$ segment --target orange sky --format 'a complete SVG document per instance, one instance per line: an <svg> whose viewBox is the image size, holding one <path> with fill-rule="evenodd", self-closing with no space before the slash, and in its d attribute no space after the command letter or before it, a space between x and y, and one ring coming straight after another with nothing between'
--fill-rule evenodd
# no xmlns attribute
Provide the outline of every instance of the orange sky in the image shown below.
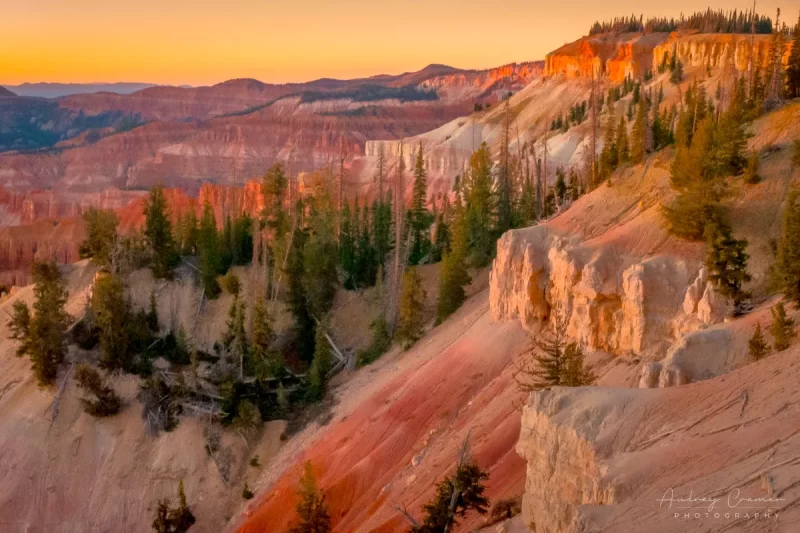
<svg viewBox="0 0 800 533"><path fill-rule="evenodd" d="M484 68L516 61L542 59L547 52L586 33L592 21L630 13L675 16L703 9L709 4L686 0L670 0L643 9L641 0L552 0L483 0L136 0L0 0L0 47L0 84L47 81L56 82L132 81L171 84L205 85L239 77L251 77L267 82L305 81L322 77L349 78L383 73L396 73L419 69L430 63L442 63L463 68ZM774 15L776 6L782 6L788 22L795 23L800 0L758 2L758 12ZM713 8L748 8L753 0L711 1Z"/></svg>

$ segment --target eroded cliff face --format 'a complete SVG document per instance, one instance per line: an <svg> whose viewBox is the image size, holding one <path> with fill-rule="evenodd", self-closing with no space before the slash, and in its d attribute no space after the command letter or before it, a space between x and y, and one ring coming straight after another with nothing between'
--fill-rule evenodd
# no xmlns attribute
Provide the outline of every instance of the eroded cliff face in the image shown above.
<svg viewBox="0 0 800 533"><path fill-rule="evenodd" d="M518 452L527 462L526 490L519 521L537 533L584 533L648 531L652 533L746 531L792 531L800 518L796 503L800 498L800 489L796 482L800 469L797 449L800 439L789 419L800 404L800 394L794 384L800 372L800 352L795 348L719 378L684 386L656 390L588 388L570 389L558 387L532 394L523 410ZM707 498L687 506L685 498ZM683 503L670 498L684 498Z"/></svg>
<svg viewBox="0 0 800 533"><path fill-rule="evenodd" d="M657 33L647 34L627 33L614 35L608 34L581 38L554 51L546 56L545 75L572 78L591 78L593 70L596 79L605 78L618 83L628 76L637 77L661 64L665 55L676 55L687 67L722 68L727 64L731 74L735 71L742 72L750 69L750 59L753 54L755 65L767 65L770 35L721 34Z"/></svg>

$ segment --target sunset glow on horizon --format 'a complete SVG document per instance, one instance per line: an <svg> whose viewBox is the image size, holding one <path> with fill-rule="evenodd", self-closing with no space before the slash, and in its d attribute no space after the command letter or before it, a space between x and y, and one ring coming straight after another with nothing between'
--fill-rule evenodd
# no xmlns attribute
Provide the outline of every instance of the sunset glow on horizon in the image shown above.
<svg viewBox="0 0 800 533"><path fill-rule="evenodd" d="M546 53L587 33L592 22L630 14L674 17L700 9L694 1L676 0L644 8L640 1L614 0L604 3L582 0L546 3L536 0L503 0L491 3L468 0L409 0L401 3L360 0L295 0L289 3L270 0L142 0L138 1L64 0L5 0L0 21L5 51L0 57L0 85L15 85L27 82L89 83L94 82L142 82L162 84L208 85L233 78L252 78L272 83L299 82L325 77L350 78L417 70L434 62L461 68L487 68L514 62L544 59ZM758 3L757 11L775 18L775 7L782 7L784 21L795 24L800 0L768 1ZM712 9L750 9L753 0L709 1Z"/></svg>

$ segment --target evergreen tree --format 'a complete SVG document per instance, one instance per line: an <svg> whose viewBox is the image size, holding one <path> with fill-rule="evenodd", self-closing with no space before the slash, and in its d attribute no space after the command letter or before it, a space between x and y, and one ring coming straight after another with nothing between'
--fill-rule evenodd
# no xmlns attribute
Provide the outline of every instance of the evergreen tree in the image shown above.
<svg viewBox="0 0 800 533"><path fill-rule="evenodd" d="M510 122L509 101L506 99L504 111L504 120L499 152L499 160L497 168L497 215L496 232L499 236L512 227L513 223L512 208L513 203L512 192L512 185L513 181L512 170L512 159L510 151ZM562 126L560 122L558 126L560 130Z"/></svg>
<svg viewBox="0 0 800 533"><path fill-rule="evenodd" d="M179 501L177 507L173 508L171 507L169 498L160 500L157 507L155 517L152 526L155 533L185 533L189 530L196 520L187 503L182 479L179 483Z"/></svg>
<svg viewBox="0 0 800 533"><path fill-rule="evenodd" d="M428 234L428 229L430 225L430 217L426 206L427 202L427 174L425 169L422 148L422 144L420 143L416 159L414 171L414 179L412 189L412 199L409 226L411 245L408 260L409 264L416 265L423 259L430 249L430 242Z"/></svg>
<svg viewBox="0 0 800 533"><path fill-rule="evenodd" d="M316 327L314 356L309 373L309 388L308 395L310 401L318 401L322 400L325 394L328 376L332 368L332 354L330 346L325 335L325 327L321 324Z"/></svg>
<svg viewBox="0 0 800 533"><path fill-rule="evenodd" d="M759 158L758 153L753 153L748 159L748 164L747 169L745 175L745 182L749 184L756 184L760 182L762 177L758 174L759 166Z"/></svg>
<svg viewBox="0 0 800 533"><path fill-rule="evenodd" d="M792 188L789 193L783 213L781 236L778 242L777 258L774 272L777 283L786 298L793 301L796 305L800 305L800 206L798 202L800 194L797 189Z"/></svg>
<svg viewBox="0 0 800 533"><path fill-rule="evenodd" d="M197 253L198 239L198 222L194 207L191 207L183 218L181 228L181 253L184 255L194 255Z"/></svg>
<svg viewBox="0 0 800 533"><path fill-rule="evenodd" d="M554 188L554 192L556 200L558 205L562 205L566 199L567 193L567 186L564 173L563 168L559 167L556 170L556 182Z"/></svg>
<svg viewBox="0 0 800 533"><path fill-rule="evenodd" d="M373 248L370 230L370 211L366 202L363 211L362 209L358 227L356 251L356 280L359 287L369 287L375 285L378 263L377 265L375 249Z"/></svg>
<svg viewBox="0 0 800 533"><path fill-rule="evenodd" d="M147 243L152 253L152 271L155 278L169 278L178 260L171 224L167 209L162 185L156 185L151 190L144 210L145 220L144 234Z"/></svg>
<svg viewBox="0 0 800 533"><path fill-rule="evenodd" d="M216 278L221 269L221 254L218 239L218 233L214 213L210 204L206 201L199 226L197 243L200 274L206 297L210 299L214 298L220 294L220 288Z"/></svg>
<svg viewBox="0 0 800 533"><path fill-rule="evenodd" d="M606 129L604 137L603 147L600 156L600 166L601 170L600 174L604 178L608 177L617 167L619 161L618 156L617 137L615 123L616 125L616 118L612 110L607 120Z"/></svg>
<svg viewBox="0 0 800 533"><path fill-rule="evenodd" d="M636 117L631 134L631 144L630 157L632 162L637 164L643 162L646 155L649 149L649 140L648 135L649 131L647 101L643 99L638 105Z"/></svg>
<svg viewBox="0 0 800 533"><path fill-rule="evenodd" d="M303 476L301 477L298 492L300 500L296 508L298 519L297 523L290 529L290 533L329 533L331 529L330 519L325 498L317 484L310 461L305 464Z"/></svg>
<svg viewBox="0 0 800 533"><path fill-rule="evenodd" d="M315 323L310 311L304 283L305 271L303 249L308 238L307 231L297 231L293 239L286 270L288 286L287 304L294 317L294 335L296 340L298 353L301 359L308 362L312 361L314 351Z"/></svg>
<svg viewBox="0 0 800 533"><path fill-rule="evenodd" d="M425 298L425 292L422 285L422 281L417 272L416 268L412 266L407 269L403 276L402 285L402 290L400 300L400 312L398 329L396 334L397 338L406 350L422 335L423 325L423 306Z"/></svg>
<svg viewBox="0 0 800 533"><path fill-rule="evenodd" d="M451 230L449 222L450 210L448 196L444 195L442 213L436 214L436 222L432 252L432 258L434 262L438 262L442 260L443 254L449 253L451 246Z"/></svg>
<svg viewBox="0 0 800 533"><path fill-rule="evenodd" d="M93 416L98 417L110 416L118 413L121 407L121 400L112 388L106 384L96 369L87 364L81 364L76 367L75 377L76 383L80 389L94 398L82 398L81 401L85 411Z"/></svg>
<svg viewBox="0 0 800 533"><path fill-rule="evenodd" d="M748 342L748 351L750 358L758 362L769 354L769 348L763 335L760 323L757 323L756 327Z"/></svg>
<svg viewBox="0 0 800 533"><path fill-rule="evenodd" d="M119 222L115 212L108 210L99 210L92 207L83 214L84 225L87 237L81 244L79 251L81 257L90 257L94 263L103 268L111 268L111 255L117 240L117 229Z"/></svg>
<svg viewBox="0 0 800 533"><path fill-rule="evenodd" d="M459 195L456 195L453 224L453 238L451 251L443 256L441 271L439 293L437 301L437 309L436 322L440 323L458 309L466 299L465 288L471 281L467 268L466 262L468 250L468 227L465 213Z"/></svg>
<svg viewBox="0 0 800 533"><path fill-rule="evenodd" d="M472 262L476 266L484 266L493 255L495 242L492 235L496 210L496 198L492 191L492 156L489 148L484 141L476 152L471 155L469 173L463 177L463 191L466 204L467 225L469 229L470 243L470 248L473 254Z"/></svg>
<svg viewBox="0 0 800 533"><path fill-rule="evenodd" d="M341 210L339 217L339 248L340 262L344 277L344 287L348 289L355 289L355 266L356 258L355 239L353 233L352 215L349 203L345 203Z"/></svg>
<svg viewBox="0 0 800 533"><path fill-rule="evenodd" d="M537 350L530 361L523 363L518 369L515 379L519 388L524 391L529 392L553 386L580 386L589 385L594 381L595 377L591 371L585 367L583 350L575 343L569 341L566 333L568 324L568 317L556 306L553 310L553 319L550 333L536 340Z"/></svg>
<svg viewBox="0 0 800 533"><path fill-rule="evenodd" d="M714 225L707 227L707 248L705 264L710 280L722 295L732 300L734 305L738 305L741 301L749 296L748 292L743 289L743 285L752 279L747 270L749 256L745 251L749 242L745 240L738 240L733 237L730 229L727 225L723 226Z"/></svg>
<svg viewBox="0 0 800 533"><path fill-rule="evenodd" d="M29 355L37 382L43 386L51 384L55 379L59 366L66 354L66 332L70 319L65 309L67 298L66 284L55 262L35 262L32 267L32 274L34 282L34 295L33 316L26 304L18 299L14 304L12 317L9 326L11 333L10 338L20 343L16 352L18 356Z"/></svg>
<svg viewBox="0 0 800 533"><path fill-rule="evenodd" d="M797 24L794 28L792 46L786 70L786 97L790 99L800 97L800 15Z"/></svg>
<svg viewBox="0 0 800 533"><path fill-rule="evenodd" d="M773 347L778 352L785 350L790 346L792 340L796 335L794 328L794 320L787 317L786 311L782 301L777 303L771 310L772 318L771 333L773 337Z"/></svg>
<svg viewBox="0 0 800 533"><path fill-rule="evenodd" d="M484 481L488 479L488 473L482 470L475 461L467 461L463 450L455 472L437 484L436 491L432 501L422 506L424 517L421 524L412 526L410 530L413 533L445 533L452 530L457 526L459 518L464 518L471 510L481 515L488 513L489 499L484 495L485 491Z"/></svg>
<svg viewBox="0 0 800 533"><path fill-rule="evenodd" d="M338 283L337 264L336 258L338 253L335 237L334 214L332 206L326 191L320 190L315 195L311 202L309 218L309 234L303 246L303 259L302 282L310 316L320 319L329 311L332 305Z"/></svg>
<svg viewBox="0 0 800 533"><path fill-rule="evenodd" d="M131 341L129 334L129 322L131 318L131 312L125 296L124 286L120 277L113 274L106 274L97 279L92 293L91 307L100 336L101 364L107 369L111 370L122 369L129 370L132 364Z"/></svg>
<svg viewBox="0 0 800 533"><path fill-rule="evenodd" d="M520 202L520 218L523 226L528 226L533 224L537 219L537 195L535 189L530 167L529 159L526 156L525 163L526 163Z"/></svg>
<svg viewBox="0 0 800 533"><path fill-rule="evenodd" d="M251 368L255 368L258 364L262 364L268 360L269 354L269 349L275 337L273 321L269 313L263 296L259 295L256 299L253 311L253 320L251 350L252 359Z"/></svg>
<svg viewBox="0 0 800 533"><path fill-rule="evenodd" d="M159 325L159 319L155 291L151 291L149 303L149 307L147 315L147 322L149 330L153 334L157 334L160 328Z"/></svg>

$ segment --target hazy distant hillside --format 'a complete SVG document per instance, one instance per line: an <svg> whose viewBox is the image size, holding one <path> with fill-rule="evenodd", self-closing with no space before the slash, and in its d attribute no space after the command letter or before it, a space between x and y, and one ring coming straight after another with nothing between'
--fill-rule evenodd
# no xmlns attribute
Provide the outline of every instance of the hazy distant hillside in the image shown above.
<svg viewBox="0 0 800 533"><path fill-rule="evenodd" d="M147 83L134 83L123 82L119 83L91 83L87 84L65 83L26 83L15 86L9 85L5 87L20 96L25 96L51 98L56 98L68 95L77 94L84 94L100 92L110 92L120 94L130 94L139 90L155 86L155 84Z"/></svg>
<svg viewBox="0 0 800 533"><path fill-rule="evenodd" d="M17 95L16 94L9 90L1 86L0 87L0 96L12 97Z"/></svg>

